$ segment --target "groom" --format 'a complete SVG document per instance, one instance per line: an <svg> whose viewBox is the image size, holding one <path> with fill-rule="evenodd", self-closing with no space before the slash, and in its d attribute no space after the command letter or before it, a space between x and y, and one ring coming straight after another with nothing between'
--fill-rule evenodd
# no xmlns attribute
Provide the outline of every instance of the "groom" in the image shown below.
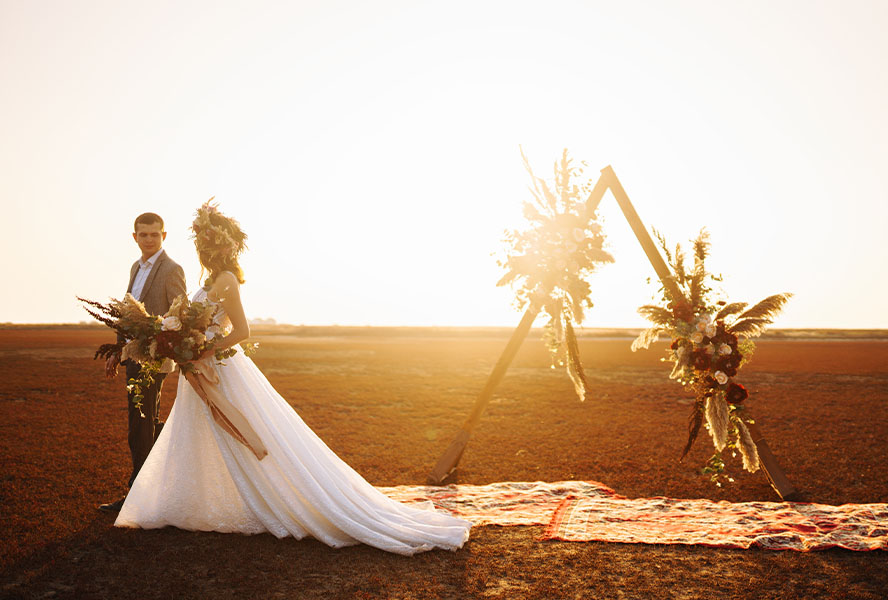
<svg viewBox="0 0 888 600"><path fill-rule="evenodd" d="M141 250L141 258L132 265L127 292L142 302L150 314L163 315L177 296L187 293L183 268L168 257L162 247L166 234L162 217L153 213L143 213L135 219L133 238ZM132 457L133 469L128 485L131 486L150 451L163 425L159 420L159 410L161 389L166 373L160 373L155 376L155 383L143 391L142 412L133 404L132 392L128 393L129 429L128 439ZM106 363L106 376L115 377L120 361L120 354L109 356ZM106 512L119 512L126 497L116 501L100 505L99 509ZM138 375L140 367L137 362L125 360L127 381Z"/></svg>

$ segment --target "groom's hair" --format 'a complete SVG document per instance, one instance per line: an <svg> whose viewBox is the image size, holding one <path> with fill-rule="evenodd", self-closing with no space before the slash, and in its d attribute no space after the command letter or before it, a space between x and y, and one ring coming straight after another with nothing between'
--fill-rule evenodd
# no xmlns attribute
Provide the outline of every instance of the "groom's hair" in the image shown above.
<svg viewBox="0 0 888 600"><path fill-rule="evenodd" d="M160 216L155 213L148 212L140 215L135 219L134 224L134 232L136 229L138 224L143 224L148 225L156 223L160 223L161 231L164 231L164 224L163 220Z"/></svg>

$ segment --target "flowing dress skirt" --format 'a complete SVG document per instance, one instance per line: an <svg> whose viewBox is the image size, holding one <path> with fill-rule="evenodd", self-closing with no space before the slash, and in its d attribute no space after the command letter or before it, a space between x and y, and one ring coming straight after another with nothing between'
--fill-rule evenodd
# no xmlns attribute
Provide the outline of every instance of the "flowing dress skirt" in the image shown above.
<svg viewBox="0 0 888 600"><path fill-rule="evenodd" d="M222 393L245 416L269 452L260 462L251 451L215 424L208 407L183 377L179 377L177 396L168 420L133 485L114 525L119 527L158 528L170 525L181 529L253 534L267 531L280 538L311 536L333 547L363 543L391 552L408 555L436 548L456 550L468 539L470 523L452 516L399 503L380 493L327 447L270 384L254 363L239 350L237 354L216 367Z"/></svg>

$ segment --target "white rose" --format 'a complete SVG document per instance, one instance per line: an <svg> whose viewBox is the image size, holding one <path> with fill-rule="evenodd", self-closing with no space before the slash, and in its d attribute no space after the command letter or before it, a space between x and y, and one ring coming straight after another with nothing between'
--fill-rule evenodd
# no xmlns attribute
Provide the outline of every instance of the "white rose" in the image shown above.
<svg viewBox="0 0 888 600"><path fill-rule="evenodd" d="M696 326L698 330L702 332L706 331L710 324L711 320L711 315L705 313L700 315L696 319Z"/></svg>
<svg viewBox="0 0 888 600"><path fill-rule="evenodd" d="M696 344L701 344L703 339L703 335L702 333L698 331L691 335L690 338L691 341Z"/></svg>
<svg viewBox="0 0 888 600"><path fill-rule="evenodd" d="M578 228L574 228L572 232L573 238L578 244L584 241L585 235L582 229Z"/></svg>
<svg viewBox="0 0 888 600"><path fill-rule="evenodd" d="M720 371L715 371L714 376L716 380L720 385L724 385L728 381L728 377L724 372Z"/></svg>
<svg viewBox="0 0 888 600"><path fill-rule="evenodd" d="M712 323L711 323L706 326L705 330L705 334L709 337L713 337L715 336L717 332L717 328L716 324Z"/></svg>
<svg viewBox="0 0 888 600"><path fill-rule="evenodd" d="M167 331L178 331L182 328L182 324L178 317L173 316L169 316L162 320L162 330Z"/></svg>
<svg viewBox="0 0 888 600"><path fill-rule="evenodd" d="M722 344L719 348L719 354L726 355L731 354L732 352L730 345L726 344Z"/></svg>

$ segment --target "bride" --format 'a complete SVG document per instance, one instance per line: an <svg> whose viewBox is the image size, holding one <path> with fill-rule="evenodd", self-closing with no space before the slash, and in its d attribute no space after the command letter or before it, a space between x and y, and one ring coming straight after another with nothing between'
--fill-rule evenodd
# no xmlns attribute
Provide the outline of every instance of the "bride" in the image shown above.
<svg viewBox="0 0 888 600"><path fill-rule="evenodd" d="M267 531L280 538L311 536L333 547L364 543L387 551L407 555L436 548L456 550L468 539L470 522L440 513L400 504L379 492L326 446L273 387L237 345L249 336L249 328L239 294L239 285L245 280L237 258L245 248L245 236L238 223L207 202L199 209L192 229L201 266L209 272L207 283L193 298L220 305L212 331L217 331L215 349L236 348L236 354L219 364L208 354L201 357L203 364L212 365L223 399L239 411L264 450L259 452L238 440L217 419L186 378L180 376L176 400L160 436L134 482L114 525L120 527L158 528L171 525L182 529L253 534Z"/></svg>

